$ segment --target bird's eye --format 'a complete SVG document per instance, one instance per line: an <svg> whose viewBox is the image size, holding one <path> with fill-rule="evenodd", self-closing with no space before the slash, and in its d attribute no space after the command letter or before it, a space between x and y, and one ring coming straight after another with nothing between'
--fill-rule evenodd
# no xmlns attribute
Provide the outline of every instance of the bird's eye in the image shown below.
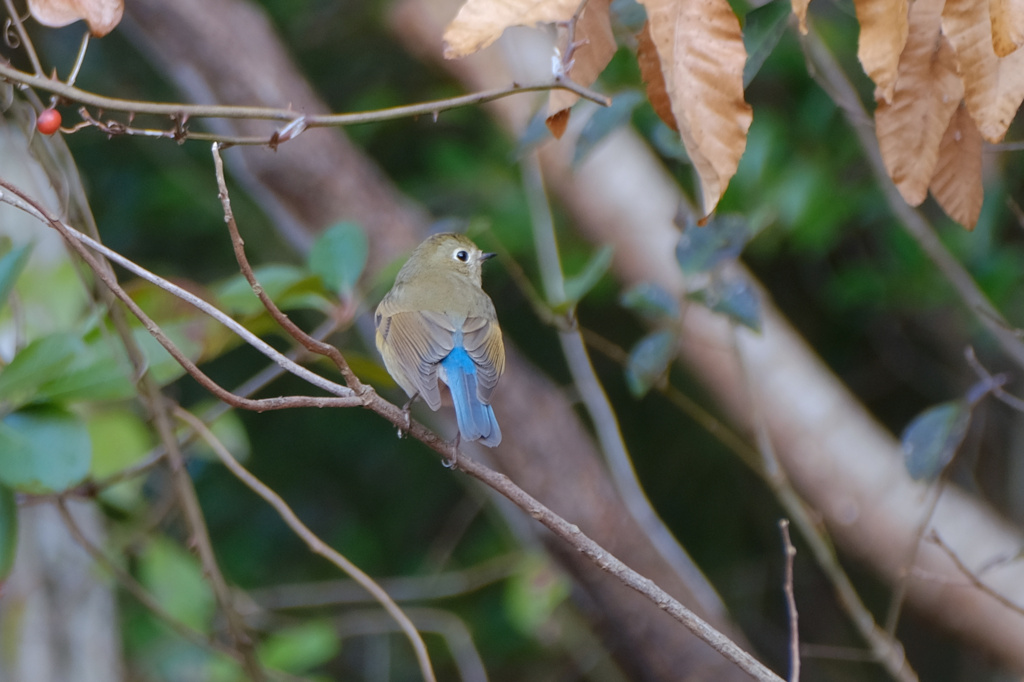
<svg viewBox="0 0 1024 682"><path fill-rule="evenodd" d="M467 262L469 259L469 253L464 249L459 249L454 253L454 257L458 260L462 262Z"/></svg>

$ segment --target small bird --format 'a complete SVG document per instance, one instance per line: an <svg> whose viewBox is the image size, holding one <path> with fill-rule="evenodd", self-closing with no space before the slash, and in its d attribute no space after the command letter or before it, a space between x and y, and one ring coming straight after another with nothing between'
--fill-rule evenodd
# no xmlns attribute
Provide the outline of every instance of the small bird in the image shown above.
<svg viewBox="0 0 1024 682"><path fill-rule="evenodd" d="M455 407L460 439L494 447L501 441L501 432L490 403L493 391L504 368L506 356L493 302L482 288L482 264L496 254L483 252L467 237L450 232L431 236L418 246L398 273L395 283L379 304L375 314L376 344L389 373L410 397L410 404L418 395L435 411L441 406L440 380L448 387Z"/></svg>

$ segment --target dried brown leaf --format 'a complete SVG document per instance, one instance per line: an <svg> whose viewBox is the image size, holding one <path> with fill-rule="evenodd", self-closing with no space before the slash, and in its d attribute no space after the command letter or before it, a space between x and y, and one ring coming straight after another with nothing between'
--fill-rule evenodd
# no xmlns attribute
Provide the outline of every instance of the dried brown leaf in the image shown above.
<svg viewBox="0 0 1024 682"><path fill-rule="evenodd" d="M858 46L858 57L865 71L875 84L883 100L890 101L895 87L898 63L908 37L908 17L909 9L908 0L854 0L860 31Z"/></svg>
<svg viewBox="0 0 1024 682"><path fill-rule="evenodd" d="M941 12L945 0L916 0L910 10L908 41L899 62L898 75L891 103L880 102L875 112L876 132L882 157L890 176L908 204L917 206L925 199L938 157L940 142L963 96L964 88L957 71L955 54L950 44L941 34Z"/></svg>
<svg viewBox="0 0 1024 682"><path fill-rule="evenodd" d="M120 22L123 12L123 0L28 0L28 7L31 14L40 24L51 27L62 27L82 19L86 21L93 36L98 37L106 36Z"/></svg>
<svg viewBox="0 0 1024 682"><path fill-rule="evenodd" d="M679 131L672 109L672 105L667 90L660 59L650 34L650 26L648 21L637 35L637 59L641 75L647 89L647 96L654 110L663 122L675 131Z"/></svg>
<svg viewBox="0 0 1024 682"><path fill-rule="evenodd" d="M930 189L937 202L951 218L971 231L976 225L983 201L982 166L982 137L973 119L965 106L961 105L954 114L940 144L938 161Z"/></svg>
<svg viewBox="0 0 1024 682"><path fill-rule="evenodd" d="M811 0L791 0L792 11L798 20L798 28L801 35L808 35L807 18L807 13L810 1Z"/></svg>
<svg viewBox="0 0 1024 682"><path fill-rule="evenodd" d="M513 26L533 26L540 23L551 23L569 20L575 13L582 0L467 0L444 33L444 59L453 59L466 56L486 47L499 38L506 28Z"/></svg>
<svg viewBox="0 0 1024 682"><path fill-rule="evenodd" d="M743 76L746 54L738 19L726 0L641 0L647 11L651 36L659 58L673 114L688 154L700 178L705 216L713 211L735 172L746 145L747 133L752 120L752 110L744 99Z"/></svg>
<svg viewBox="0 0 1024 682"><path fill-rule="evenodd" d="M558 111L548 116L545 121L545 124L555 139L560 139L564 133L568 124L570 111L569 107Z"/></svg>
<svg viewBox="0 0 1024 682"><path fill-rule="evenodd" d="M1024 97L1024 50L1018 50L1002 58L998 57L993 46L992 26L989 11L989 3L976 0L947 0L942 13L942 28L955 50L965 88L965 100L967 108L983 138L991 142L1002 140Z"/></svg>
<svg viewBox="0 0 1024 682"><path fill-rule="evenodd" d="M572 53L572 64L567 73L570 80L587 87L593 84L615 54L616 44L612 28L610 14L610 0L588 0L576 24L574 40L578 46ZM552 130L552 120L558 113L571 107L580 98L575 93L565 90L553 90L549 96L548 111L548 128ZM562 54L568 54L569 47L562 48ZM562 130L567 123L568 115L566 115ZM555 134L556 139L561 134Z"/></svg>
<svg viewBox="0 0 1024 682"><path fill-rule="evenodd" d="M1005 57L1024 44L1024 0L990 0L990 15L993 46L995 54L999 57Z"/></svg>

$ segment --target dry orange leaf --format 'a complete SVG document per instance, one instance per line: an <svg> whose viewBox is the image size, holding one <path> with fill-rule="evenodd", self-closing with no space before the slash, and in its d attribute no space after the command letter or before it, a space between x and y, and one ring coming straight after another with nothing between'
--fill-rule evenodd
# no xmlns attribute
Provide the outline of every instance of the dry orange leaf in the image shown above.
<svg viewBox="0 0 1024 682"><path fill-rule="evenodd" d="M808 35L807 18L807 13L810 1L811 0L791 0L792 11L798 20L798 28L801 35Z"/></svg>
<svg viewBox="0 0 1024 682"><path fill-rule="evenodd" d="M592 84L609 63L616 51L616 44L612 29L610 15L610 0L588 0L576 24L574 40L579 45L573 53L572 64L567 73L570 80L586 87ZM568 114L559 117L560 112L568 110L578 99L578 94L565 90L553 90L549 96L547 125L556 138L560 137L568 121Z"/></svg>
<svg viewBox="0 0 1024 682"><path fill-rule="evenodd" d="M1024 43L1024 0L990 0L990 15L993 46L995 54L999 57L1004 57L1013 52Z"/></svg>
<svg viewBox="0 0 1024 682"><path fill-rule="evenodd" d="M954 114L940 144L938 161L930 189L937 202L951 218L970 230L974 228L979 217L983 199L982 168L982 153L983 141L980 133L966 107L961 105Z"/></svg>
<svg viewBox="0 0 1024 682"><path fill-rule="evenodd" d="M449 59L464 57L486 47L499 38L506 28L513 26L533 26L540 23L551 23L569 20L575 13L582 0L467 0L444 33L444 58Z"/></svg>
<svg viewBox="0 0 1024 682"><path fill-rule="evenodd" d="M875 112L876 132L882 157L888 172L907 203L916 206L925 200L938 158L940 142L963 96L964 86L958 74L955 54L950 44L941 34L941 12L945 0L916 0L910 9L908 41L900 58L894 92L890 103L880 102Z"/></svg>
<svg viewBox="0 0 1024 682"><path fill-rule="evenodd" d="M864 70L876 85L880 94L880 99L890 101L895 87L898 63L908 37L908 17L909 9L908 0L854 0L860 31L858 45L858 57Z"/></svg>
<svg viewBox="0 0 1024 682"><path fill-rule="evenodd" d="M649 22L646 22L643 28L637 35L637 59L641 75L647 89L647 96L654 110L662 121L678 133L678 126L675 119L667 90L660 59L650 34Z"/></svg>
<svg viewBox="0 0 1024 682"><path fill-rule="evenodd" d="M738 20L726 0L641 0L648 13L650 34L659 59L672 112L688 154L700 178L705 216L713 211L735 172L746 145L747 133L752 120L752 110L744 99L743 76L746 54Z"/></svg>
<svg viewBox="0 0 1024 682"><path fill-rule="evenodd" d="M967 108L983 138L991 142L998 142L1003 138L1024 97L1024 50L1018 50L1001 59L995 52L988 2L976 0L947 0L942 13L942 29L955 49L965 90L965 99Z"/></svg>
<svg viewBox="0 0 1024 682"><path fill-rule="evenodd" d="M123 0L28 0L28 7L31 14L40 24L51 27L62 27L82 19L86 21L93 36L98 37L106 36L120 22L123 12Z"/></svg>

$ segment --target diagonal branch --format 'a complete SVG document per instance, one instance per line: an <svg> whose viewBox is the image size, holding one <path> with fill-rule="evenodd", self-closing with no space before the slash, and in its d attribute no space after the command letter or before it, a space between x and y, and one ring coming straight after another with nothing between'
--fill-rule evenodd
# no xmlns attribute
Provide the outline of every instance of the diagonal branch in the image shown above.
<svg viewBox="0 0 1024 682"><path fill-rule="evenodd" d="M265 484L243 467L212 432L203 421L178 406L174 411L178 418L186 423L212 448L226 468L245 485L271 505L293 532L304 541L311 551L325 558L356 581L377 600L399 625L413 646L423 675L428 682L434 682L435 678L426 647L418 631L405 613L377 583L354 564L315 535L298 517L286 502Z"/></svg>

